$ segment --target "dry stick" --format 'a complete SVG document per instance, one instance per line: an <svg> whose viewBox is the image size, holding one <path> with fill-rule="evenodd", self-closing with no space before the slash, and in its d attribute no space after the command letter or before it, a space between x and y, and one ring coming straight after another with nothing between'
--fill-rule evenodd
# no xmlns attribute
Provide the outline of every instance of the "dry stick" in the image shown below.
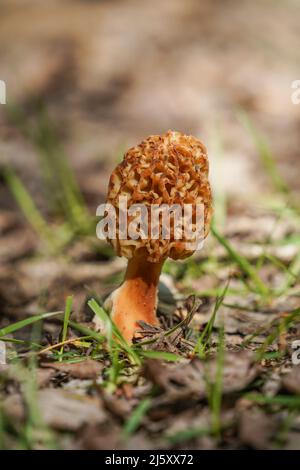
<svg viewBox="0 0 300 470"><path fill-rule="evenodd" d="M68 344L74 343L81 340L89 338L89 336L83 336L85 337L75 338L63 341L47 347L42 350L37 352L37 355L40 355L57 348L65 345Z"/></svg>

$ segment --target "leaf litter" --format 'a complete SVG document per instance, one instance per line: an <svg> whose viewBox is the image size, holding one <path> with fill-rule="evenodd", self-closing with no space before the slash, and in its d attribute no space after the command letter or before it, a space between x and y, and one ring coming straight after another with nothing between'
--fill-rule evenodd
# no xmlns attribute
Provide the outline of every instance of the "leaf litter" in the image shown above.
<svg viewBox="0 0 300 470"><path fill-rule="evenodd" d="M255 167L255 183L258 175L270 179L271 193L250 201L235 191L223 198L221 210L217 206L216 226L204 249L189 260L175 263L167 261L161 280L158 310L160 325L156 329L143 323L132 347L101 330L95 331L89 302L92 298L101 307L103 299L122 281L124 261L113 257L107 246L95 240L95 222L88 214L70 171L61 172L65 162L59 145L47 127L47 116L35 108L28 111L34 115L30 144L40 156L44 144L33 137L44 131L54 146L44 162L53 177L53 159L59 153L58 167L64 184L60 187L56 177L49 182L44 174L39 184L48 196L44 198L27 183L36 177L28 174L22 185L11 167L10 184L1 179L0 242L0 316L1 341L5 343L8 365L0 365L0 423L0 443L5 448L132 449L136 448L187 449L223 449L300 448L299 366L292 364L293 342L300 339L299 212L291 202L292 196L279 181L269 154L268 165L272 174L262 175L262 168ZM91 164L85 161L78 182L92 214L104 191L110 166L95 160ZM239 146L242 131L230 122L230 136L238 150L249 158L255 155ZM110 147L116 138L115 122L123 113L115 102L117 113L111 121L115 130L104 133L112 136ZM23 144L14 155L20 166L28 151ZM72 295L73 304L70 320L65 316L65 299ZM225 171L216 187L220 187L233 172ZM94 133L94 113L91 122L98 153L98 133ZM12 131L25 138L21 128L15 125ZM292 177L297 178L296 159L292 164ZM288 161L292 154L290 150L281 156ZM224 14L219 4L214 17ZM254 107L260 108L259 98L254 96ZM31 321L10 329L11 325L27 320ZM232 149L226 152L226 163L231 157ZM40 316L41 313L60 312L51 316ZM74 204L62 204L63 199L72 200ZM132 118L135 133L138 119ZM231 184L233 192L242 185ZM125 89L134 94L134 86ZM80 216L74 223L74 212ZM124 139L124 126L119 126ZM88 101L84 95L78 102ZM65 196L56 201L56 194Z"/></svg>

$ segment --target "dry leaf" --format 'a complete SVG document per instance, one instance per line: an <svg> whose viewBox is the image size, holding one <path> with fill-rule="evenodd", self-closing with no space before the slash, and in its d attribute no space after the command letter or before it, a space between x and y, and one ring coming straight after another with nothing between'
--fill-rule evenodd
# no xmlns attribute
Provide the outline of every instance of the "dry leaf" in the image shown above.
<svg viewBox="0 0 300 470"><path fill-rule="evenodd" d="M291 393L300 394L300 366L294 366L290 372L283 378L282 383L285 388Z"/></svg>
<svg viewBox="0 0 300 470"><path fill-rule="evenodd" d="M224 359L222 383L223 393L229 393L242 390L250 384L258 374L258 368L254 361L254 354L250 351L239 351L237 352L227 352ZM217 375L217 362L214 360L209 361L208 371L208 376L210 380L214 381L214 379Z"/></svg>
<svg viewBox="0 0 300 470"><path fill-rule="evenodd" d="M255 449L266 449L270 446L270 442L271 438L274 433L275 429L275 425L274 421L272 417L268 415L258 408L250 408L241 412L239 420L239 436L242 442L247 445Z"/></svg>
<svg viewBox="0 0 300 470"><path fill-rule="evenodd" d="M99 399L75 394L59 389L52 389L48 388L38 392L37 397L37 404L44 422L48 425L56 429L74 431L78 429L83 425L88 423L93 424L102 423L106 420L106 416L103 410ZM5 411L9 416L21 419L25 419L25 409L23 400L21 394L14 394L6 399L3 404Z"/></svg>
<svg viewBox="0 0 300 470"><path fill-rule="evenodd" d="M66 373L75 378L82 379L94 379L98 378L101 374L103 370L103 364L97 361L91 359L87 359L87 360L75 363L66 363L62 362L48 363L45 362L40 364L42 368L49 368L54 369L58 371Z"/></svg>
<svg viewBox="0 0 300 470"><path fill-rule="evenodd" d="M213 358L206 362L200 361L197 357L188 363L175 364L166 364L160 361L152 360L145 361L145 374L148 379L166 393L169 401L188 398L201 399L207 395L207 383L214 383L217 373L217 359ZM254 355L249 351L241 351L239 352L226 352L224 360L223 369L222 387L225 394L244 389L251 383L258 373L258 369L254 361Z"/></svg>

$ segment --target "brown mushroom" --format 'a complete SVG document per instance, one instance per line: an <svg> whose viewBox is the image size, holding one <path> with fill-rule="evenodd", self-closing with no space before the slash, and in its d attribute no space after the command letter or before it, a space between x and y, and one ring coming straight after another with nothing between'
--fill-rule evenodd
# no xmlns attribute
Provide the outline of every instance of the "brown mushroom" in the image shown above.
<svg viewBox="0 0 300 470"><path fill-rule="evenodd" d="M122 210L119 201L120 196L126 196L128 209L135 204L143 204L150 209L154 204L160 206L166 203L169 207L175 204L179 205L190 204L193 209L192 220L194 224L194 211L197 204L203 204L203 239L208 234L211 216L211 192L208 177L208 161L206 149L202 143L194 137L185 135L179 132L169 131L163 135L152 135L126 153L123 160L115 169L110 178L107 200L116 210L117 218L117 229L115 238L108 238L119 256L123 256L129 259L124 281L121 286L112 293L105 305L111 312L111 317L128 342L132 340L139 326L137 322L142 321L152 325L158 325L156 314L158 281L164 261L169 257L175 259L182 259L192 255L195 249L190 247L185 238L178 239L175 234L175 224L173 216L169 238L162 238L162 227L158 227L158 234L156 238L151 237L151 230L144 238L140 236L136 239L122 239L121 234L120 219ZM126 213L127 222L132 221L132 217ZM152 222L149 215L150 227Z"/></svg>

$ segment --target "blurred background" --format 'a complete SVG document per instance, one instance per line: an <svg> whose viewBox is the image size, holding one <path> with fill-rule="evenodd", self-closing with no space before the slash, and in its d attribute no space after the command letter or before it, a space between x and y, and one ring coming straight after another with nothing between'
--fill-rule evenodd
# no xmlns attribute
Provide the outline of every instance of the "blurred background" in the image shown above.
<svg viewBox="0 0 300 470"><path fill-rule="evenodd" d="M66 295L73 295L74 319L87 322L92 318L85 301L92 295L99 298L120 282L125 261L115 258L109 247L95 238L96 207L105 199L109 175L127 149L151 134L160 134L170 129L194 135L207 145L214 196L216 228L220 231L209 237L205 251L184 263L166 263L164 279L172 295L197 293L203 302L198 319L201 325L207 324L215 299L231 274L230 307L220 308L225 324L225 337L236 345L242 342L241 335L252 334L267 319L256 307L262 301L281 312L299 307L300 240L299 236L300 106L292 103L292 82L300 78L300 9L298 0L154 0L147 2L131 0L0 0L0 79L6 82L7 104L0 107L0 328L40 312L64 309ZM58 340L59 330L54 321L44 325L50 344ZM245 304L247 313L231 306Z"/></svg>
<svg viewBox="0 0 300 470"><path fill-rule="evenodd" d="M120 153L146 136L172 129L197 135L207 145L211 161L211 176L217 189L221 187L231 196L246 197L265 190L265 181L252 142L238 119L238 110L246 109L256 126L266 134L282 173L296 190L298 184L300 108L291 103L291 82L299 77L300 60L299 39L299 5L297 1L203 0L141 2L133 0L54 0L41 2L32 0L1 0L0 39L1 65L1 79L6 82L8 105L15 103L23 107L28 122L37 118L36 106L43 102L56 127L73 167L80 177L83 191L97 204L106 189L106 174L115 164ZM7 119L6 107L1 105L1 159L5 158L34 182L38 168L33 150ZM216 140L222 144L222 161L216 162L218 150Z"/></svg>

